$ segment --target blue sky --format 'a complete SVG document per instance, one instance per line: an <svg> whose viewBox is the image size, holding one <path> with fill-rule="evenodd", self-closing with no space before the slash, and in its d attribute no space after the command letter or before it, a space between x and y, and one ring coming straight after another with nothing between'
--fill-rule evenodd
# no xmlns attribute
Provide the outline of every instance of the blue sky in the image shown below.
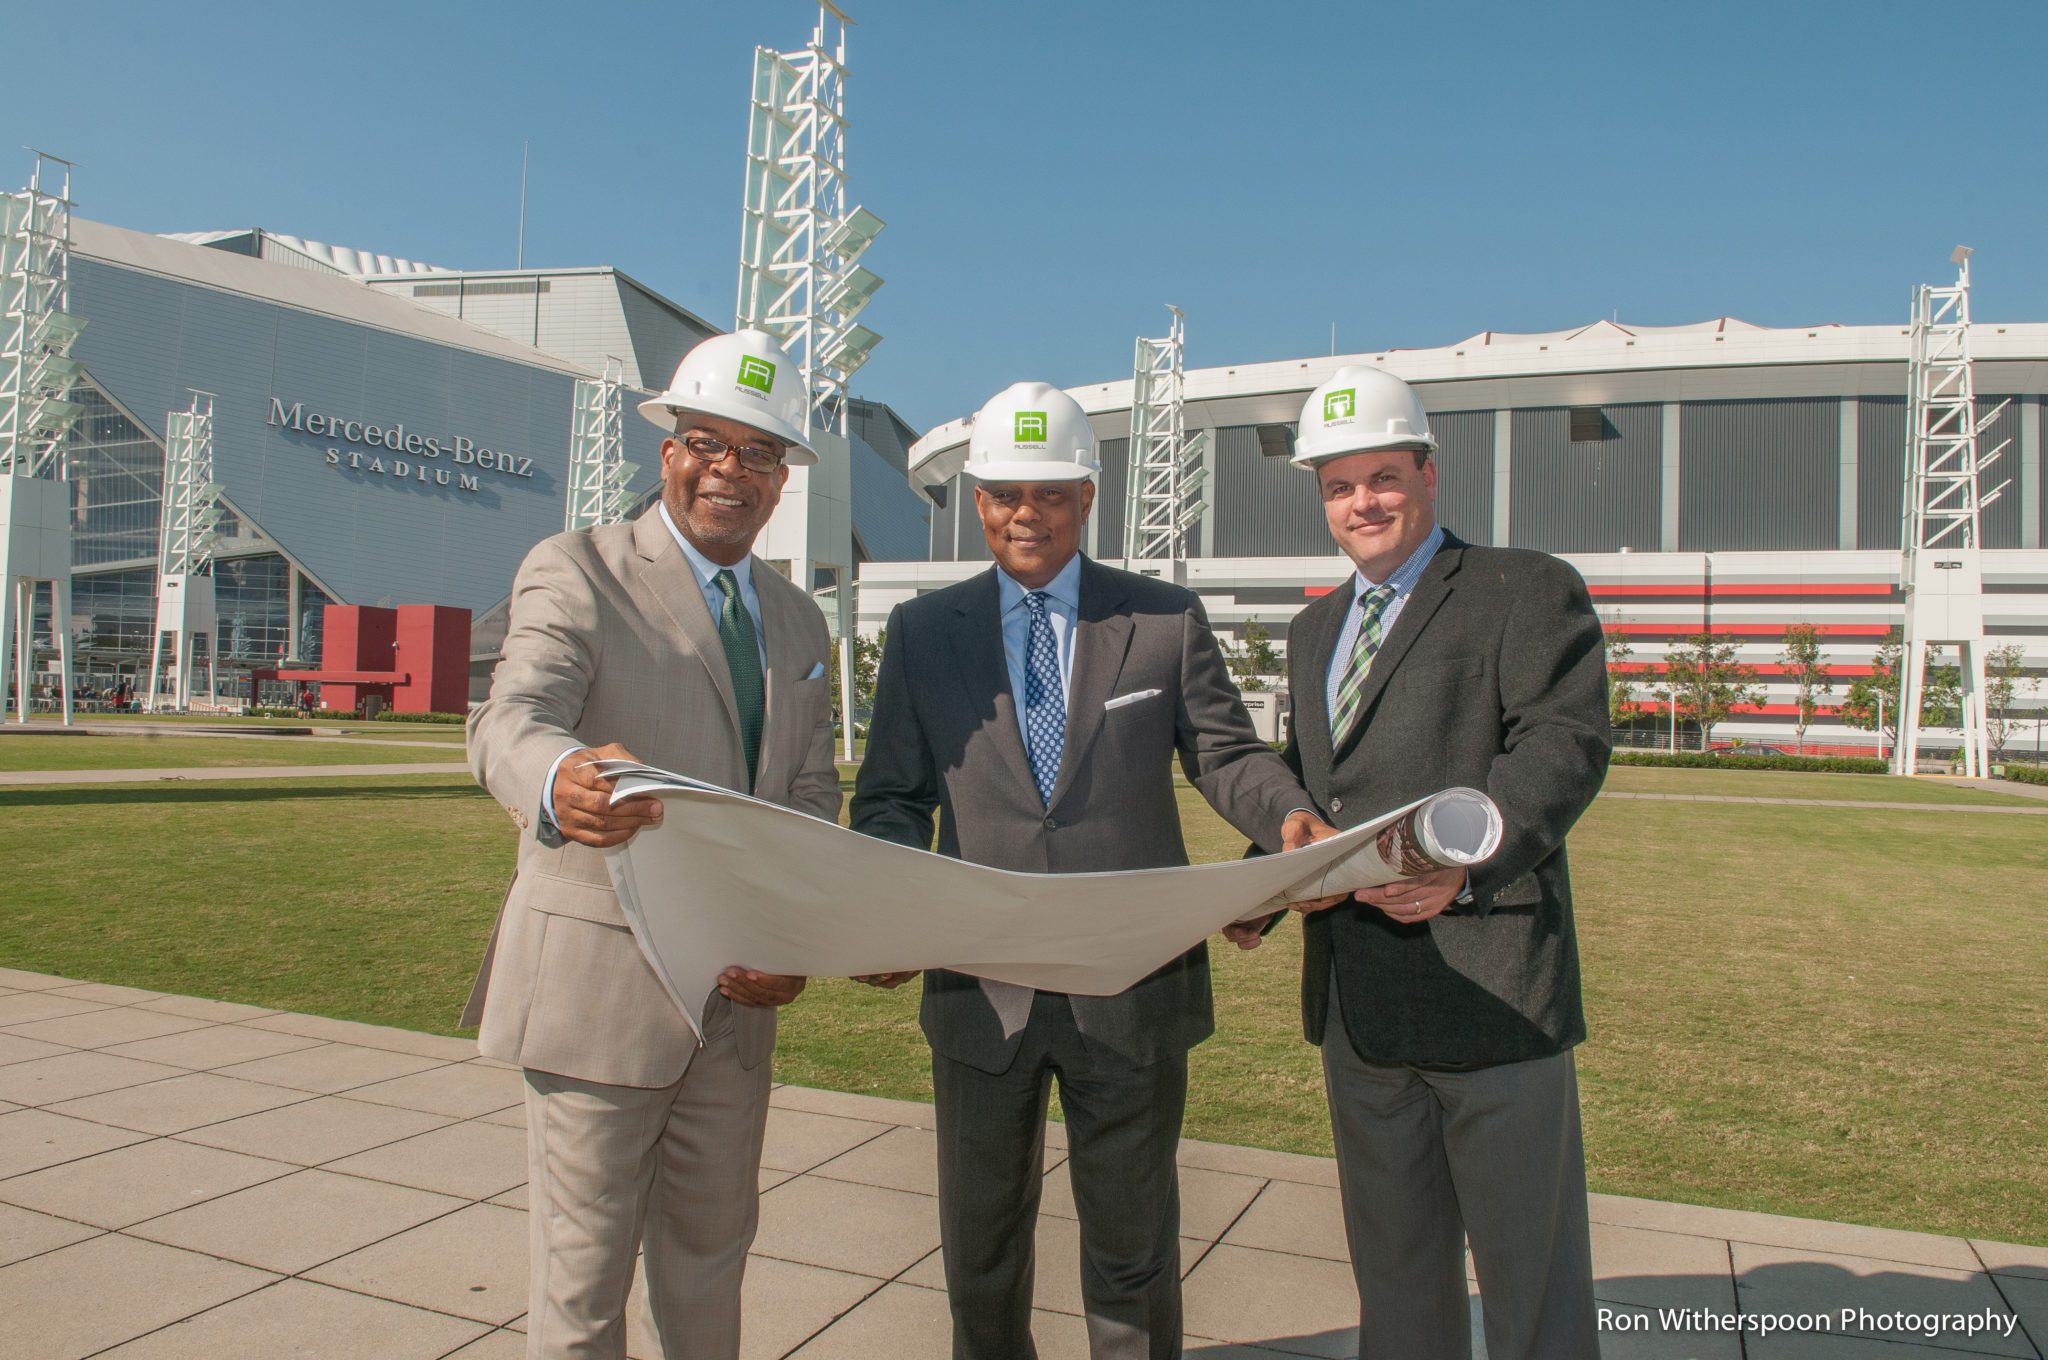
<svg viewBox="0 0 2048 1360"><path fill-rule="evenodd" d="M1202 366L1327 353L1332 321L1343 351L1442 344L1481 330L1551 330L1607 316L1659 325L1729 314L1762 324L1905 322L1910 286L1948 277L1951 245L1972 244L1980 318L2048 320L2048 7L2027 3L1406 4L1018 3L852 0L849 163L853 195L891 223L866 262L889 281L864 319L887 337L855 389L890 402L920 429L971 411L988 393L1027 376L1069 385L1127 375L1134 335L1162 333L1168 301L1189 312L1189 363ZM614 264L722 326L732 321L751 47L799 47L816 11L800 0L700 3L149 4L70 0L58 29L71 44L49 63L76 83L36 107L13 74L0 126L0 184L25 180L28 143L74 160L82 215L150 232L259 226L456 267L507 267L515 258L521 141L531 142L528 264ZM0 51L18 54L51 10L0 0Z"/></svg>

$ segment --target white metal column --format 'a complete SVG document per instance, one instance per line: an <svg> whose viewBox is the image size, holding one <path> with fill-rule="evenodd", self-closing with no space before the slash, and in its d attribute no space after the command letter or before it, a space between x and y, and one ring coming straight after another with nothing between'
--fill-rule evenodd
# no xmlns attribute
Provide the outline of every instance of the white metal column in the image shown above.
<svg viewBox="0 0 2048 1360"><path fill-rule="evenodd" d="M575 383L572 434L564 528L569 532L622 522L629 484L639 466L623 457L623 405L624 369L621 361L608 355L602 373L597 379L580 379Z"/></svg>
<svg viewBox="0 0 2048 1360"><path fill-rule="evenodd" d="M1135 340L1123 553L1128 569L1159 572L1161 566L1186 560L1187 531L1200 519L1204 508L1201 491L1206 465L1207 430L1187 435L1184 422L1184 366L1185 318L1180 308L1168 305L1172 320L1166 337Z"/></svg>

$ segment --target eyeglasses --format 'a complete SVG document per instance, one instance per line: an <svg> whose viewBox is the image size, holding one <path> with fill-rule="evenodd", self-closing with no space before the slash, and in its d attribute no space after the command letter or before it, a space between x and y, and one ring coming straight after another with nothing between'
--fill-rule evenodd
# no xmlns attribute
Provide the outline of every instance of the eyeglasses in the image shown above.
<svg viewBox="0 0 2048 1360"><path fill-rule="evenodd" d="M707 435L691 434L680 437L682 444L692 456L708 464L720 463L729 453L736 456L742 467L751 472L764 474L774 471L783 461L783 453L749 445L734 445Z"/></svg>

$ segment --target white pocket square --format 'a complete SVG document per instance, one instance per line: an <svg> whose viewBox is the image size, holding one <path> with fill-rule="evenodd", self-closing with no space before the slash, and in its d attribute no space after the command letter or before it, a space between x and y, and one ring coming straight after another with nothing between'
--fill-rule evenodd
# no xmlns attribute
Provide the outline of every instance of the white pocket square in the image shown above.
<svg viewBox="0 0 2048 1360"><path fill-rule="evenodd" d="M825 673L825 666L823 662L814 663L814 665L804 679L810 680L822 677Z"/></svg>
<svg viewBox="0 0 2048 1360"><path fill-rule="evenodd" d="M1164 692L1156 687L1119 696L1107 700L1104 705L1104 711L1113 710L1157 696Z"/></svg>

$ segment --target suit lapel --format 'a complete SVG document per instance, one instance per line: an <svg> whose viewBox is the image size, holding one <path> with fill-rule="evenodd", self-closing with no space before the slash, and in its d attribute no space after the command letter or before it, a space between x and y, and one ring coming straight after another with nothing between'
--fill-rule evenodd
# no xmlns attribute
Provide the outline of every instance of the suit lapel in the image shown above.
<svg viewBox="0 0 2048 1360"><path fill-rule="evenodd" d="M959 671L963 700L972 705L980 695L992 696L994 717L985 734L994 744L1013 773L1036 796L1036 787L1018 723L1015 698L1012 694L1001 630L1000 596L994 567L977 577L956 608L958 620L950 635L954 658Z"/></svg>
<svg viewBox="0 0 2048 1360"><path fill-rule="evenodd" d="M1301 747L1305 770L1328 771L1334 763L1327 692L1328 670L1342 623L1355 598L1354 578L1349 578L1302 612L1297 627L1301 634L1298 647L1290 646L1290 672L1300 678L1293 687L1296 699L1293 729ZM1298 671L1293 653L1299 652Z"/></svg>
<svg viewBox="0 0 2048 1360"><path fill-rule="evenodd" d="M1369 724L1371 709L1408 650L1453 590L1453 580L1461 562L1463 544L1447 535L1441 548L1429 562L1376 655L1361 692L1360 707L1361 718L1342 748L1332 751L1333 760L1351 747ZM1323 728L1329 727L1326 714Z"/></svg>
<svg viewBox="0 0 2048 1360"><path fill-rule="evenodd" d="M1074 661L1061 766L1050 802L1056 805L1073 781L1103 725L1106 702L1113 696L1135 627L1130 615L1121 611L1127 597L1114 574L1083 557L1080 577L1078 619L1073 643Z"/></svg>
<svg viewBox="0 0 2048 1360"><path fill-rule="evenodd" d="M788 713L782 712L796 682L805 679L811 667L802 644L802 621L780 575L757 557L752 561L752 572L761 611L767 664L764 680L765 707L760 758L756 781L756 791L780 788L779 780L792 760L800 760L808 747L810 732L793 730ZM827 682L830 687L830 663L827 659Z"/></svg>
<svg viewBox="0 0 2048 1360"><path fill-rule="evenodd" d="M724 708L729 729L737 735L739 720L723 646L701 588L691 566L661 520L658 507L642 515L634 524L635 545L642 562L641 581L676 625L707 672Z"/></svg>

